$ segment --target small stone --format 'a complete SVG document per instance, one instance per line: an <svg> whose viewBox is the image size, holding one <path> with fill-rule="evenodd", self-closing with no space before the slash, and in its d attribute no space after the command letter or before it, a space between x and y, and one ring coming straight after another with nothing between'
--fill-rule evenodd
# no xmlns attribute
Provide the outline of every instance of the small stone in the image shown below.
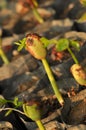
<svg viewBox="0 0 86 130"><path fill-rule="evenodd" d="M13 127L11 123L7 121L0 121L0 130L13 130Z"/></svg>
<svg viewBox="0 0 86 130"><path fill-rule="evenodd" d="M12 54L14 55L12 56L18 56L19 54L20 53L16 50L13 50Z"/></svg>

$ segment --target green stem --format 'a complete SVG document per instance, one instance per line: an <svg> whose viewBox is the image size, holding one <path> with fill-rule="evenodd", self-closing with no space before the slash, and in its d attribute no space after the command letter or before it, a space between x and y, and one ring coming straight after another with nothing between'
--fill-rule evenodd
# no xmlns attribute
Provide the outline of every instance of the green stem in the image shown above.
<svg viewBox="0 0 86 130"><path fill-rule="evenodd" d="M9 64L9 59L8 61L7 57L4 52L2 48L2 39L0 35L0 55L2 59L5 64Z"/></svg>
<svg viewBox="0 0 86 130"><path fill-rule="evenodd" d="M9 64L9 61L6 56L3 50L2 49L1 47L0 49L0 55L2 59L5 64Z"/></svg>
<svg viewBox="0 0 86 130"><path fill-rule="evenodd" d="M36 120L38 121L35 121L40 130L46 130L46 129L42 123L41 120Z"/></svg>
<svg viewBox="0 0 86 130"><path fill-rule="evenodd" d="M36 8L38 5L38 4L36 0L32 0L32 1Z"/></svg>
<svg viewBox="0 0 86 130"><path fill-rule="evenodd" d="M40 15L35 7L33 8L32 9L32 10L36 18L39 22L39 23L43 23L44 21Z"/></svg>
<svg viewBox="0 0 86 130"><path fill-rule="evenodd" d="M78 60L74 54L69 47L68 50L71 55L73 59L76 64L79 64Z"/></svg>
<svg viewBox="0 0 86 130"><path fill-rule="evenodd" d="M64 101L60 93L59 89L55 80L53 74L49 65L46 59L42 59L42 62L47 73L49 79L54 91L57 98L60 104L63 105Z"/></svg>

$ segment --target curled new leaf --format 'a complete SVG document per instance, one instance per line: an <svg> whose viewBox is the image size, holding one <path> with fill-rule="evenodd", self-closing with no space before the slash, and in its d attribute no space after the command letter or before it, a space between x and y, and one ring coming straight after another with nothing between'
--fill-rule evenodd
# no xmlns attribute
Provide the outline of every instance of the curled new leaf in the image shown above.
<svg viewBox="0 0 86 130"><path fill-rule="evenodd" d="M55 45L59 42L55 39L52 39L48 40L47 38L43 37L41 37L40 40L43 44L44 47L46 48L51 45Z"/></svg>
<svg viewBox="0 0 86 130"><path fill-rule="evenodd" d="M81 65L77 64L73 64L75 65L72 65L71 70L71 72L77 82L81 85L86 86L86 73L84 69L83 69Z"/></svg>
<svg viewBox="0 0 86 130"><path fill-rule="evenodd" d="M78 52L80 50L80 46L79 42L71 40L70 41L70 46L74 47Z"/></svg>
<svg viewBox="0 0 86 130"><path fill-rule="evenodd" d="M40 39L40 40L43 44L46 49L50 43L50 42L47 38L43 37L41 38Z"/></svg>
<svg viewBox="0 0 86 130"><path fill-rule="evenodd" d="M58 40L58 41L56 45L56 50L58 51L62 51L66 50L69 46L69 41L66 39L65 38Z"/></svg>

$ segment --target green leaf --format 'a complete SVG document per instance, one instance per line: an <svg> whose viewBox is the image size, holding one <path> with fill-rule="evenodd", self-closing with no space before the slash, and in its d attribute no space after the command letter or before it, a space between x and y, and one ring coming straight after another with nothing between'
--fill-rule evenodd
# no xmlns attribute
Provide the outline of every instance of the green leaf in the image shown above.
<svg viewBox="0 0 86 130"><path fill-rule="evenodd" d="M22 38L24 39L17 41L19 42L15 42L16 45L18 45L18 49L16 50L21 51L25 46L26 38Z"/></svg>
<svg viewBox="0 0 86 130"><path fill-rule="evenodd" d="M78 51L80 50L80 46L79 42L71 40L70 41L70 45L73 47Z"/></svg>
<svg viewBox="0 0 86 130"><path fill-rule="evenodd" d="M43 37L41 38L40 39L40 40L43 44L46 49L47 47L50 43L50 42L47 38Z"/></svg>
<svg viewBox="0 0 86 130"><path fill-rule="evenodd" d="M16 107L18 107L22 106L23 102L20 102L18 99L18 97L15 97L13 103Z"/></svg>
<svg viewBox="0 0 86 130"><path fill-rule="evenodd" d="M18 97L15 97L13 102L16 107L18 104Z"/></svg>
<svg viewBox="0 0 86 130"><path fill-rule="evenodd" d="M16 106L14 107L15 109L21 106L22 106L23 102L20 102L18 99L18 97L15 97L13 101L10 101L12 103ZM9 116L7 115L11 114L12 111L14 111L10 108L11 109L7 111L5 115L5 116ZM8 102L9 102L9 101L8 101Z"/></svg>
<svg viewBox="0 0 86 130"><path fill-rule="evenodd" d="M3 98L0 98L0 106L1 106L7 103L7 100Z"/></svg>
<svg viewBox="0 0 86 130"><path fill-rule="evenodd" d="M20 45L22 44L18 41L19 42L14 42L15 44L19 46Z"/></svg>
<svg viewBox="0 0 86 130"><path fill-rule="evenodd" d="M56 46L56 50L58 51L62 51L66 50L69 46L69 41L67 39L63 38L59 40L58 39Z"/></svg>
<svg viewBox="0 0 86 130"><path fill-rule="evenodd" d="M59 42L55 39L48 40L50 41L50 44L57 44Z"/></svg>
<svg viewBox="0 0 86 130"><path fill-rule="evenodd" d="M25 46L25 44L26 38L23 38L23 39L19 41L21 43L18 48L18 51L21 51Z"/></svg>
<svg viewBox="0 0 86 130"><path fill-rule="evenodd" d="M13 101L11 100L7 100L3 98L0 98L0 106L2 104L3 105L7 103L13 103Z"/></svg>

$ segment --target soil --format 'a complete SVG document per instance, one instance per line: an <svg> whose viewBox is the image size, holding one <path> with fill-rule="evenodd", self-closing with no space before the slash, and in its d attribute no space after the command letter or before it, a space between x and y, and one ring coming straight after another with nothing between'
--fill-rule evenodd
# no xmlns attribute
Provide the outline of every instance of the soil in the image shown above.
<svg viewBox="0 0 86 130"><path fill-rule="evenodd" d="M41 61L36 59L29 53L23 48L19 53L17 50L17 45L14 43L25 37L29 33L36 33L40 35L49 39L54 39L67 38L73 40L78 41L80 45L80 51L77 51L72 48L74 53L85 70L86 72L86 27L85 22L81 24L78 23L78 19L85 13L86 7L82 6L78 0L66 0L65 2L62 0L37 0L38 4L39 4L37 9L39 13L44 20L44 23L39 23L35 17L30 7L31 6L23 6L23 0L17 1L19 0L1 0L0 11L0 29L2 36L1 35L2 41L2 47L4 51L10 62L9 64L5 65L0 57L0 96L2 96L6 99L12 100L16 97L18 97L20 101L26 99L29 101L36 100L40 104L39 106L42 112L42 121L46 128L46 130L86 130L86 86L79 85L75 80L72 75L70 71L70 67L74 64L74 62L67 50L61 53L55 50L54 46L49 46L47 49L48 52L46 57L49 64L59 87L59 89L65 101L65 103L62 107L57 100L52 89L46 73L43 66ZM34 121L27 117L19 113L14 111L6 117L5 112L0 110L0 130L38 130L37 126ZM11 103L7 103L5 107L9 107L13 108L14 107ZM22 111L23 111L21 107L17 108Z"/></svg>

